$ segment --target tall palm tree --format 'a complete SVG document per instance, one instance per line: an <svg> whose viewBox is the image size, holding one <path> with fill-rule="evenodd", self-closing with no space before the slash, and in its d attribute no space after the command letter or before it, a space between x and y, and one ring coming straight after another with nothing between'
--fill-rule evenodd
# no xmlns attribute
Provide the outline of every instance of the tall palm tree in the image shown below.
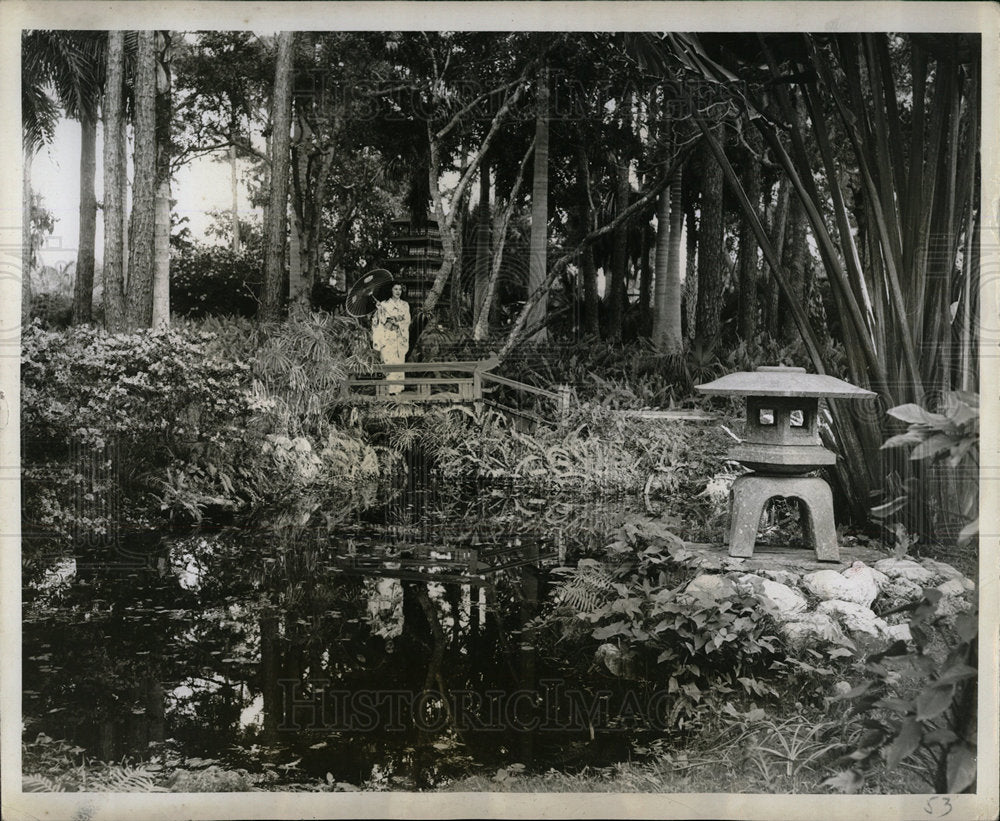
<svg viewBox="0 0 1000 821"><path fill-rule="evenodd" d="M76 324L91 320L96 223L95 159L97 111L103 83L105 38L101 32L78 31L28 30L22 34L22 124L24 148L24 202L30 203L30 170L33 157L41 147L51 142L61 112L81 122L80 193L80 218L73 319ZM26 283L32 261L28 255L23 261ZM30 231L30 209L24 221L24 232ZM30 254L29 243L25 243L26 254Z"/></svg>
<svg viewBox="0 0 1000 821"><path fill-rule="evenodd" d="M534 156L528 287L528 300L536 299L528 320L528 326L536 330L531 339L536 342L545 342L547 337L545 326L547 315L547 302L545 297L535 293L544 287L547 271L548 177L549 149L549 103L548 70L544 68L539 71Z"/></svg>
<svg viewBox="0 0 1000 821"><path fill-rule="evenodd" d="M682 297L683 289L680 272L681 264L681 241L683 218L682 193L682 169L678 168L672 176L670 186L660 193L657 214L657 232L655 256L654 321L652 333L653 343L658 351L671 354L679 353L683 346L682 327Z"/></svg>
<svg viewBox="0 0 1000 821"><path fill-rule="evenodd" d="M287 225L288 188L293 60L295 33L283 31L278 34L272 109L273 133L271 147L271 187L268 222L266 228L266 248L263 296L259 317L263 321L277 321L281 309Z"/></svg>

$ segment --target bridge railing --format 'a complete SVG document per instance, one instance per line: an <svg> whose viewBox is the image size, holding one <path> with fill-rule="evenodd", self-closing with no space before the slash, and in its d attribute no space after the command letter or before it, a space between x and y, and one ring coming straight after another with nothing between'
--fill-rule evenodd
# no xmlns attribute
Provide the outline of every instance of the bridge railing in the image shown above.
<svg viewBox="0 0 1000 821"><path fill-rule="evenodd" d="M370 374L352 374L343 382L342 395L345 400L366 401L387 400L401 402L479 402L484 400L484 384L489 383L554 400L560 415L569 408L570 390L565 386L556 391L538 387L490 372L500 363L495 353L482 360L439 362L408 362L390 365L382 364L376 365ZM385 379L389 374L403 374L401 379ZM396 393L390 393L390 387L400 388Z"/></svg>
<svg viewBox="0 0 1000 821"><path fill-rule="evenodd" d="M499 361L495 354L483 360L441 362L408 362L397 364L381 364L374 366L372 373L367 375L352 374L343 383L342 392L343 398L372 399L389 399L402 402L431 402L480 401L482 397L482 377L485 371L496 366ZM403 374L401 379L386 379L388 374ZM390 386L399 387L402 392L389 393Z"/></svg>

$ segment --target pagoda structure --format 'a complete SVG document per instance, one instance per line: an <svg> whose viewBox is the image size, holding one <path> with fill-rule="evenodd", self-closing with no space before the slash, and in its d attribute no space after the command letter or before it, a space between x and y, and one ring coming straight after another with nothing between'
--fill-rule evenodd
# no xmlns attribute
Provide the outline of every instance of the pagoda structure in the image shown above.
<svg viewBox="0 0 1000 821"><path fill-rule="evenodd" d="M404 298L412 305L422 304L432 286L443 259L441 236L437 220L431 217L416 220L411 217L402 217L391 220L388 240L392 249L392 255L382 260L382 266L393 274L394 280L404 285L405 291Z"/></svg>

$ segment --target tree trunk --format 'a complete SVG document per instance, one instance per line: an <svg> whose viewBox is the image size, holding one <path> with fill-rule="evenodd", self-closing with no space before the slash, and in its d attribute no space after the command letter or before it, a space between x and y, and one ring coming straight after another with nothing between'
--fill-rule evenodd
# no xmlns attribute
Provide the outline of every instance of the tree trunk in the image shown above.
<svg viewBox="0 0 1000 821"><path fill-rule="evenodd" d="M622 334L622 324L626 306L628 255L628 222L621 222L612 233L612 252L610 276L605 295L608 306L608 315L607 338L612 341L620 341ZM626 147L621 147L618 156L616 182L616 210L619 215L628 207L631 188L629 179L630 161ZM631 94L626 96L622 104L622 118L625 129L630 127Z"/></svg>
<svg viewBox="0 0 1000 821"><path fill-rule="evenodd" d="M104 235L103 270L105 325L110 332L119 332L125 329L123 226L124 199L122 195L122 183L125 172L123 157L124 128L123 119L124 31L112 31L108 32L108 41L105 88L103 98L103 207Z"/></svg>
<svg viewBox="0 0 1000 821"><path fill-rule="evenodd" d="M22 174L22 287L22 323L26 324L29 319L32 297L31 276L34 263L34 249L31 225L32 203L33 195L31 181L31 172L33 156L29 150L25 150Z"/></svg>
<svg viewBox="0 0 1000 821"><path fill-rule="evenodd" d="M309 292L303 266L304 246L303 238L306 233L306 229L302 223L302 219L296 209L292 208L291 213L292 223L288 232L289 247L288 258L289 302L295 302L301 300L308 300Z"/></svg>
<svg viewBox="0 0 1000 821"><path fill-rule="evenodd" d="M80 194L79 211L79 231L73 311L73 324L82 324L92 322L92 312L95 260L96 216L97 209L95 191L96 163L96 116L90 112L81 116Z"/></svg>
<svg viewBox="0 0 1000 821"><path fill-rule="evenodd" d="M240 225L238 211L238 174L236 145L230 145L229 150L230 175L231 193L231 202L232 206L231 213L231 250L235 253L239 253L241 249Z"/></svg>
<svg viewBox="0 0 1000 821"><path fill-rule="evenodd" d="M788 274L795 300L805 306L806 292L806 268L808 257L805 216L801 203L798 198L791 198L789 205L786 232L787 239L784 250L783 265ZM787 305L783 303L781 327L781 337L786 344L794 341L798 335L793 318Z"/></svg>
<svg viewBox="0 0 1000 821"><path fill-rule="evenodd" d="M754 238L752 229L745 218L740 221L738 253L739 316L738 323L739 337L748 344L756 338L758 309L757 292L758 268L758 247ZM750 150L745 151L746 159L743 165L743 184L751 204L756 208L761 204L761 171L757 155L762 147L760 135L754 127L745 129L746 140Z"/></svg>
<svg viewBox="0 0 1000 821"><path fill-rule="evenodd" d="M698 301L696 313L696 334L707 347L717 342L720 332L724 263L724 218L722 205L723 191L723 170L706 143L702 153L702 181L701 214L698 239Z"/></svg>
<svg viewBox="0 0 1000 821"><path fill-rule="evenodd" d="M279 32L272 109L271 184L266 238L265 271L262 300L260 310L260 320L266 322L279 320L284 280L287 219L292 70L294 38L294 32Z"/></svg>
<svg viewBox="0 0 1000 821"><path fill-rule="evenodd" d="M657 231L655 261L654 321L652 337L653 344L659 352L667 354L679 353L682 348L682 285L680 273L680 256L683 215L681 181L681 169L676 169L670 187L660 194L657 216Z"/></svg>
<svg viewBox="0 0 1000 821"><path fill-rule="evenodd" d="M134 152L133 157L134 175L130 232L129 277L126 293L126 325L131 328L149 328L152 323L154 220L156 183L156 90L155 37L154 31L140 31L138 35L138 45L134 94Z"/></svg>
<svg viewBox="0 0 1000 821"><path fill-rule="evenodd" d="M786 238L790 197L790 188L787 179L782 179L779 184L777 199L774 208L774 213L771 226L771 234L776 252L779 258L783 258ZM765 329L771 339L777 339L780 326L779 306L780 302L780 291L776 278L773 274L767 277L762 298L762 316ZM770 266L765 262L765 271L770 271Z"/></svg>
<svg viewBox="0 0 1000 821"><path fill-rule="evenodd" d="M597 272L592 245L588 245L581 251L580 268L583 281L584 305L584 329L586 334L598 337L600 333L599 312L599 300L597 284ZM594 210L590 186L590 165L586 147L580 142L578 149L580 193L579 197L580 209L581 239L594 229Z"/></svg>
<svg viewBox="0 0 1000 821"><path fill-rule="evenodd" d="M530 249L529 254L528 299L532 299L538 290L544 286L547 272L548 170L549 123L549 104L548 71L544 69L539 73L533 178ZM547 317L547 299L543 296L537 300L528 317L528 327L538 329L531 338L532 342L545 342L547 338L545 324Z"/></svg>
<svg viewBox="0 0 1000 821"><path fill-rule="evenodd" d="M686 267L684 285L684 320L686 328L686 338L692 342L696 333L696 318L698 299L698 270L697 265L698 243L698 226L696 222L694 203L687 203L685 210L686 230Z"/></svg>
<svg viewBox="0 0 1000 821"><path fill-rule="evenodd" d="M505 204L501 208L499 195L496 199L492 224L492 235L495 239L491 257L491 267L479 318L473 329L473 339L480 342L487 337L489 330L489 321L503 260L508 226L518 200L518 195L524 180L528 160L532 157L534 150L534 139L519 163L518 170ZM431 192L435 199L435 207L440 212L437 204L440 200L440 196Z"/></svg>
<svg viewBox="0 0 1000 821"><path fill-rule="evenodd" d="M484 304L489 279L490 267L490 175L488 161L484 158L480 166L479 187L479 201L476 243L476 260L475 265L473 327L478 326L480 313Z"/></svg>
<svg viewBox="0 0 1000 821"><path fill-rule="evenodd" d="M159 33L157 38L160 51L157 76L156 117L156 191L155 198L152 301L152 328L168 327L170 320L169 280L170 276L170 204L171 190L169 161L170 135L170 123L172 112L172 94L169 61L170 38L167 34Z"/></svg>
<svg viewBox="0 0 1000 821"><path fill-rule="evenodd" d="M170 181L167 177L161 181L157 188L155 201L154 238L154 264L152 288L152 307L151 324L153 328L162 328L170 325L170 304L169 291L170 269L170 210L171 188Z"/></svg>

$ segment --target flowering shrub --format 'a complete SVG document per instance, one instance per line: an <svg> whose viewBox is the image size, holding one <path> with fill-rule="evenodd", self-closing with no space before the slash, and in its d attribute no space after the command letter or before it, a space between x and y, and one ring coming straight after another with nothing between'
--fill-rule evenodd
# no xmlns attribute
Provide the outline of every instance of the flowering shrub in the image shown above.
<svg viewBox="0 0 1000 821"><path fill-rule="evenodd" d="M247 516L265 509L265 519L274 522L289 516L296 521L339 500L348 506L357 488L378 476L384 465L359 434L333 428L328 414L357 347L357 328L322 315L294 316L281 326L262 328L240 319L184 323L165 330L112 334L90 327L51 333L35 322L24 332L22 354L23 439L25 532L35 536L105 540L118 528L151 529L168 520L199 522L208 511L217 517Z"/></svg>
<svg viewBox="0 0 1000 821"><path fill-rule="evenodd" d="M170 299L172 310L180 316L197 317L216 315L231 315L251 317L256 314L263 281L263 261L259 252L251 251L235 252L226 247L196 245L172 256L171 265Z"/></svg>
<svg viewBox="0 0 1000 821"><path fill-rule="evenodd" d="M224 359L212 350L213 335L192 329L145 330L113 335L91 327L74 328L66 332L48 332L33 323L24 333L22 351L22 428L24 444L25 522L43 531L64 535L105 535L115 521L142 527L150 525L150 494L163 499L168 510L176 506L193 512L210 503L234 507L240 504L237 479L225 470L240 463L247 444L246 432L270 406L268 400L247 389L248 362ZM187 494L163 493L163 488L187 486Z"/></svg>

